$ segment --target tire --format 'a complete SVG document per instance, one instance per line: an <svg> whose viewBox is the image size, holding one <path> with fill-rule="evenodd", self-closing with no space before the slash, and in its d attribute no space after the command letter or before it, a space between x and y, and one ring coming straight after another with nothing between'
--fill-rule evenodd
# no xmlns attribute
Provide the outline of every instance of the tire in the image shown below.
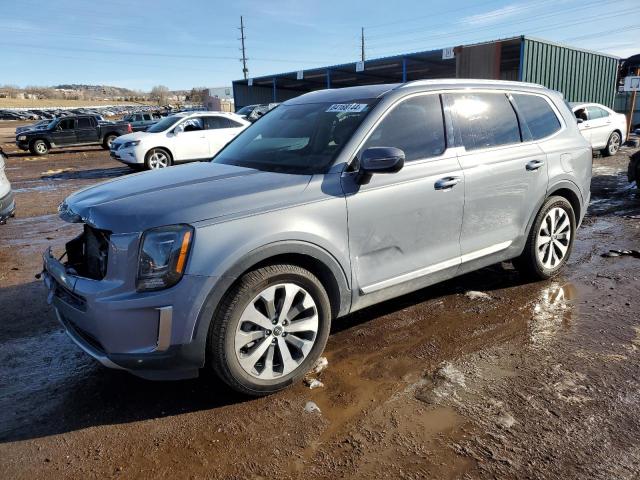
<svg viewBox="0 0 640 480"><path fill-rule="evenodd" d="M309 371L324 349L329 335L331 319L329 298L322 284L312 273L296 265L279 264L260 268L245 274L224 298L212 320L207 345L208 363L222 380L234 390L250 396L261 396L277 392L298 381ZM286 312L282 312L289 299L290 305ZM293 318L288 319L287 312L293 312Z"/></svg>
<svg viewBox="0 0 640 480"><path fill-rule="evenodd" d="M535 219L527 238L525 247L521 255L513 261L514 266L526 277L536 280L548 279L556 275L562 268L570 256L575 237L576 227L575 213L569 201L559 196L552 196L546 200ZM550 238L549 242L539 243L543 239ZM546 236L545 233L552 233ZM568 225L564 224L568 221Z"/></svg>
<svg viewBox="0 0 640 480"><path fill-rule="evenodd" d="M613 156L618 153L621 145L621 135L615 130L610 136L606 147L602 151L602 155L607 157L609 156Z"/></svg>
<svg viewBox="0 0 640 480"><path fill-rule="evenodd" d="M41 139L37 139L32 142L29 147L30 152L34 155L40 156L45 155L49 153L49 146L46 141Z"/></svg>
<svg viewBox="0 0 640 480"><path fill-rule="evenodd" d="M112 142L118 137L114 134L110 134L105 137L103 141L102 148L106 150L109 150Z"/></svg>
<svg viewBox="0 0 640 480"><path fill-rule="evenodd" d="M145 160L145 167L147 170L151 170L163 168L166 168L172 165L173 163L171 156L167 151L161 148L153 148L146 153Z"/></svg>

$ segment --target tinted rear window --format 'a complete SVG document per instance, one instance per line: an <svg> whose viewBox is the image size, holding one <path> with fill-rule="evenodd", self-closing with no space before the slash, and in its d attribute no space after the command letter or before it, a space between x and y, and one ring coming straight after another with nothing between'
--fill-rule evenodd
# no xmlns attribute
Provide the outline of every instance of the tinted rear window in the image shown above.
<svg viewBox="0 0 640 480"><path fill-rule="evenodd" d="M518 94L514 94L513 97L520 114L523 118L533 140L541 139L551 135L560 130L561 124L549 103L543 97L536 95Z"/></svg>
<svg viewBox="0 0 640 480"><path fill-rule="evenodd" d="M460 133L461 139L466 150L473 150L517 143L521 141L519 126L517 118L512 106L505 94L499 93L461 93L448 95L452 101L455 124Z"/></svg>

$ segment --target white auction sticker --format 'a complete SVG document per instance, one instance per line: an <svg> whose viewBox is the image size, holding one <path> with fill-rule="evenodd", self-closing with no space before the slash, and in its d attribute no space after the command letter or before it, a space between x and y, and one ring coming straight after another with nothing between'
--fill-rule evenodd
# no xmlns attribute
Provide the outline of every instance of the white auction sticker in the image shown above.
<svg viewBox="0 0 640 480"><path fill-rule="evenodd" d="M334 104L329 107L325 112L353 112L358 113L364 111L368 105L364 104L353 103L351 104Z"/></svg>

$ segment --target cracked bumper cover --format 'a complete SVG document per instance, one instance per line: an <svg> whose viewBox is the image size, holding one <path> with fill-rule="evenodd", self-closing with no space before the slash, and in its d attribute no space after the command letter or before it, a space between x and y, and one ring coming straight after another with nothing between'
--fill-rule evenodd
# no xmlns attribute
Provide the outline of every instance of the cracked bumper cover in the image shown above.
<svg viewBox="0 0 640 480"><path fill-rule="evenodd" d="M200 368L204 365L204 353L205 339L192 337L193 329L191 319L199 315L191 302L199 297L193 293L202 289L205 278L185 275L177 285L164 291L144 293L134 291L121 293L116 282L93 280L69 274L63 264L53 256L49 248L43 255L43 279L48 291L48 302L54 306L58 319L68 335L81 349L107 367L126 370L140 377L153 380L173 380L197 377Z"/></svg>

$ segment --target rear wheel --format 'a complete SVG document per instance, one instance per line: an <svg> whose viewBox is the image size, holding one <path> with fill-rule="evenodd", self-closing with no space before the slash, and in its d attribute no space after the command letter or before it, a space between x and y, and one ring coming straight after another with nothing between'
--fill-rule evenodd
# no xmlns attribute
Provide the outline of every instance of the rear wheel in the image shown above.
<svg viewBox="0 0 640 480"><path fill-rule="evenodd" d="M43 140L34 140L30 146L30 150L32 154L37 155L44 155L48 153L49 151L49 145Z"/></svg>
<svg viewBox="0 0 640 480"><path fill-rule="evenodd" d="M104 139L102 147L107 150L110 149L111 145L113 142L117 137L117 135L111 134L107 136Z"/></svg>
<svg viewBox="0 0 640 480"><path fill-rule="evenodd" d="M326 291L318 279L308 271L298 266L282 264L264 267L247 273L226 296L212 322L208 342L208 355L211 365L220 378L232 388L245 394L257 396L269 394L280 390L297 381L310 369L325 347L330 327L330 304Z"/></svg>
<svg viewBox="0 0 640 480"><path fill-rule="evenodd" d="M538 214L530 231L523 253L513 262L515 267L523 274L534 279L547 279L556 275L564 265L570 256L575 236L576 224L574 211L569 201L563 197L553 196L546 200Z"/></svg>
<svg viewBox="0 0 640 480"><path fill-rule="evenodd" d="M159 169L168 167L172 165L172 161L170 156L167 151L159 148L155 148L150 150L147 154L145 158L145 165L147 169L151 170L155 169Z"/></svg>
<svg viewBox="0 0 640 480"><path fill-rule="evenodd" d="M617 132L614 131L610 136L606 148L602 152L603 156L612 156L616 154L619 150L621 145L621 135Z"/></svg>

